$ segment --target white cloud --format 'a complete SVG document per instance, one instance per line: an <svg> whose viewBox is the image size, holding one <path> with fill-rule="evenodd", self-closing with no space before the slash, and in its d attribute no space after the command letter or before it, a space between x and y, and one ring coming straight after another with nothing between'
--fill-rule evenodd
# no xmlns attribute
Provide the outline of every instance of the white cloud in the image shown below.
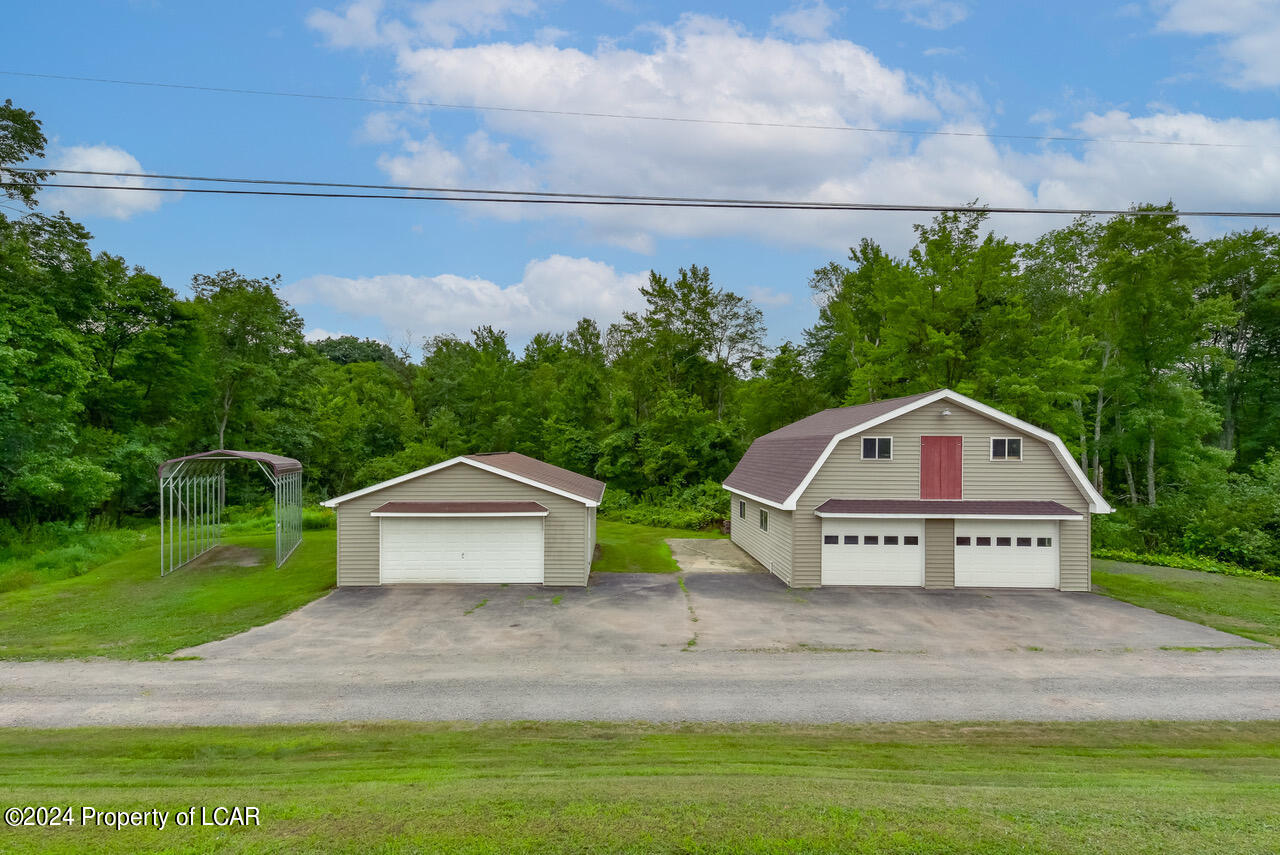
<svg viewBox="0 0 1280 855"><path fill-rule="evenodd" d="M881 0L878 4L879 8L896 10L902 13L904 21L930 30L942 30L961 22L968 17L969 11L967 4L954 0Z"/></svg>
<svg viewBox="0 0 1280 855"><path fill-rule="evenodd" d="M1163 13L1157 25L1160 31L1216 38L1216 46L1224 65L1223 72L1231 84L1244 89L1280 87L1280 10L1280 0L1164 0L1155 5Z"/></svg>
<svg viewBox="0 0 1280 855"><path fill-rule="evenodd" d="M747 296L758 306L781 306L788 305L793 301L790 293L775 290L761 286L752 286L747 289Z"/></svg>
<svg viewBox="0 0 1280 855"><path fill-rule="evenodd" d="M578 118L509 112L476 113L482 128L455 139L443 124L428 133L406 124L384 131L391 147L378 161L387 176L401 184L614 193L888 203L957 204L977 200L992 205L1113 207L1172 198L1183 208L1248 207L1280 196L1280 128L1275 121L1219 120L1152 103L1143 114L1087 112L1088 104L1076 104L1072 114L1039 113L1032 119L1066 135L1244 144L1250 148L1055 143L1034 149L980 136L913 136L771 127ZM844 39L793 42L776 36L755 37L729 21L686 15L670 27L656 28L651 46L626 49L603 43L590 51L532 43L406 49L395 52L401 92L406 99L739 121L890 128L906 126L978 134L993 130L979 90L938 76L928 80L887 66L866 49ZM899 250L919 215L684 209L466 205L467 215L575 224L578 238L649 254L661 238L745 237L777 245L814 246L837 253L865 234ZM1062 218L1022 217L998 221L1015 236L1030 237Z"/></svg>
<svg viewBox="0 0 1280 855"><path fill-rule="evenodd" d="M827 6L823 0L815 0L815 2L796 5L786 12L775 14L771 19L771 24L774 29L803 39L816 40L827 38L829 29L839 20L840 12Z"/></svg>
<svg viewBox="0 0 1280 855"><path fill-rule="evenodd" d="M367 48L385 45L407 47L412 44L429 44L450 46L463 37L479 37L507 29L512 17L530 16L537 11L537 4L532 0L438 0L409 4L405 18L384 15L384 0L354 0L337 12L320 9L313 10L306 19L309 26L323 34L330 46L337 48Z"/></svg>
<svg viewBox="0 0 1280 855"><path fill-rule="evenodd" d="M563 331L570 328L583 316L592 317L604 325L620 318L623 311L639 308L643 302L638 289L647 281L647 273L620 273L607 264L589 259L555 255L529 262L519 282L504 286L484 279L445 274L430 276L391 274L354 278L320 275L287 285L281 293L294 306L323 305L349 316L378 319L389 330L411 330L417 338L446 333L461 333L485 324L507 331L516 342L540 331Z"/></svg>
<svg viewBox="0 0 1280 855"><path fill-rule="evenodd" d="M963 47L939 47L928 48L923 51L923 55L928 57L939 56L958 56L964 53Z"/></svg>
<svg viewBox="0 0 1280 855"><path fill-rule="evenodd" d="M50 188L41 194L41 205L45 208L64 211L72 217L100 216L123 220L158 209L169 194L136 190L103 190ZM141 173L145 171L137 159L121 148L105 145L65 147L55 150L49 160L51 167L57 169ZM150 187L155 185L147 179L111 176L81 175L53 176L52 182L105 186Z"/></svg>
<svg viewBox="0 0 1280 855"><path fill-rule="evenodd" d="M489 44L457 49L425 48L396 54L406 99L537 107L555 110L632 113L736 121L876 126L940 118L930 92L953 97L951 87L923 83L882 65L866 49L842 39L799 44L775 38L754 38L726 21L686 15L673 27L660 29L650 52L601 45L591 53L541 44ZM396 183L488 182L495 187L673 195L744 195L812 198L830 176L847 172L853 163L905 147L895 137L779 128L571 118L506 112L482 114L488 135L451 147L437 137L414 140L379 161ZM777 218L754 213L593 209L570 212L506 208L501 215L537 218L572 216L590 221L590 237L642 252L653 250L652 234L693 235L740 231L749 220L784 241L792 231L810 233L810 226L791 216L776 234ZM500 147L505 140L518 141L520 146Z"/></svg>
<svg viewBox="0 0 1280 855"><path fill-rule="evenodd" d="M314 10L306 17L307 24L324 35L331 46L338 48L368 48L382 45L390 39L390 34L384 34L379 25L379 18L383 5L382 0L355 0L342 9L340 13L319 9Z"/></svg>
<svg viewBox="0 0 1280 855"><path fill-rule="evenodd" d="M304 331L304 339L309 342L315 342L330 339L340 338L348 335L347 333L330 331L319 327L315 327Z"/></svg>

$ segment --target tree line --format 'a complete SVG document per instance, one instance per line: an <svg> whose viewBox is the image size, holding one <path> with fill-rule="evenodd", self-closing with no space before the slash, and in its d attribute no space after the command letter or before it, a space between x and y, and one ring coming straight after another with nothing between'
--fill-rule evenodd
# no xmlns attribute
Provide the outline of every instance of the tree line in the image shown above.
<svg viewBox="0 0 1280 855"><path fill-rule="evenodd" d="M36 117L7 103L0 110L0 170L7 199L30 213L0 219L0 516L19 527L42 521L151 514L156 500L155 465L164 458L217 446L274 450L303 460L312 496L333 495L463 453L513 449L606 480L614 511L699 509L691 518L703 522L726 507L718 485L753 438L819 410L948 386L1062 435L1090 479L1122 512L1095 524L1098 543L1209 555L1266 570L1280 570L1280 234L1257 228L1199 241L1170 206L1147 206L1105 221L1083 218L1023 244L991 232L982 213L944 214L916 227L915 245L898 257L868 239L810 277L817 314L801 340L769 348L762 314L750 300L716 284L707 268L692 265L668 277L654 271L642 291L643 307L606 326L585 317L570 330L537 333L517 354L503 331L487 327L427 340L420 360L375 341L347 337L307 343L301 317L279 295L277 278L252 278L230 269L194 277L185 295L117 255L92 251L83 225L36 209L41 175L2 170L43 154L44 138Z"/></svg>

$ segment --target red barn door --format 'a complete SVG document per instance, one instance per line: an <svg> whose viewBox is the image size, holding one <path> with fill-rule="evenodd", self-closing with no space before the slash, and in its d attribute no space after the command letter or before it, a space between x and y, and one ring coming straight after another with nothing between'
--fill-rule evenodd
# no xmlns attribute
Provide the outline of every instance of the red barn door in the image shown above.
<svg viewBox="0 0 1280 855"><path fill-rule="evenodd" d="M962 499L962 459L963 449L961 436L921 436L920 498L924 500L931 499Z"/></svg>

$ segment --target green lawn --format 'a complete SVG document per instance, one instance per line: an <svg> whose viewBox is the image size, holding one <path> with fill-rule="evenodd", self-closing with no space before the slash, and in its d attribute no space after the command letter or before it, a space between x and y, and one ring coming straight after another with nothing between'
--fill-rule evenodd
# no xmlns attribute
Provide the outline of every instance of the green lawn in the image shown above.
<svg viewBox="0 0 1280 855"><path fill-rule="evenodd" d="M600 548L599 556L592 564L592 572L661 573L674 573L680 570L671 555L670 548L665 542L665 538L724 538L718 531L695 531L638 525L600 519L597 523L597 542Z"/></svg>
<svg viewBox="0 0 1280 855"><path fill-rule="evenodd" d="M621 724L353 725L228 728L103 729L0 732L0 786L9 805L89 805L103 811L251 805L261 809L258 828L87 829L82 827L4 829L0 849L38 849L51 852L213 851L249 852L650 853L1216 853L1274 853L1280 838L1280 723L1140 723L823 726L654 726Z"/></svg>
<svg viewBox="0 0 1280 855"><path fill-rule="evenodd" d="M258 555L258 566L204 564L182 568L161 579L159 575L159 544L152 535L147 546L124 554L80 575L0 594L0 659L50 659L101 656L120 659L158 658L184 647L222 638L271 621L324 594L335 582L335 530L306 530L301 546L279 571L273 568L273 535L269 533L226 536L222 543L251 550L246 556Z"/></svg>
<svg viewBox="0 0 1280 855"><path fill-rule="evenodd" d="M1140 565L1099 559L1093 561L1093 582L1096 592L1146 608L1280 647L1280 580L1239 577L1198 571Z"/></svg>

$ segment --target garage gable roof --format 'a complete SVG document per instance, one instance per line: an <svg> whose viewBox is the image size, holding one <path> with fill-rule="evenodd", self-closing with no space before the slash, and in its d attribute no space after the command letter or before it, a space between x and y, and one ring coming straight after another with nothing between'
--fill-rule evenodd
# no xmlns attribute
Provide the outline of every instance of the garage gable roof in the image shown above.
<svg viewBox="0 0 1280 855"><path fill-rule="evenodd" d="M723 484L726 489L778 509L795 510L799 498L841 440L862 433L890 420L936 402L947 401L966 408L1046 442L1064 469L1086 499L1093 513L1110 513L1113 509L1087 479L1057 435L949 389L934 391L849 407L826 410L760 437L755 441Z"/></svg>
<svg viewBox="0 0 1280 855"><path fill-rule="evenodd" d="M321 504L326 507L336 507L342 503L455 465L467 465L577 501L589 507L597 507L607 485L599 481L514 452L459 456L328 500Z"/></svg>

